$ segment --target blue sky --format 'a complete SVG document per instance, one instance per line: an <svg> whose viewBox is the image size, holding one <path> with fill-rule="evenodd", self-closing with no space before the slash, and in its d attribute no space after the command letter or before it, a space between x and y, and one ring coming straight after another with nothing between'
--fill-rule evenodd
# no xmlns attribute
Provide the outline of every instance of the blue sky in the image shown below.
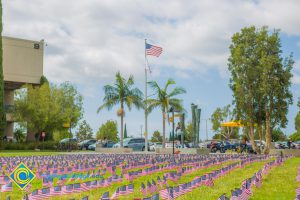
<svg viewBox="0 0 300 200"><path fill-rule="evenodd" d="M281 29L282 50L285 56L293 51L295 62L292 90L294 97L294 103L290 108L288 116L289 121L286 134L294 133L294 118L298 110L296 105L300 92L300 11L300 1L294 0L281 1L277 0L246 1L242 0L190 0L186 1L168 0L164 1L108 0L99 1L95 0L68 0L64 1L54 0L49 1L29 0L3 0L3 11L4 35L36 40L45 39L46 43L44 62L44 73L51 82L58 83L69 81L75 85L84 97L84 117L96 133L101 124L110 119L120 121L116 116L116 108L110 111L104 111L99 114L95 112L102 102L104 85L113 83L115 74L118 70L127 77L133 73L138 88L144 91L144 38L164 48L163 54L158 58L148 58L153 72L148 78L164 84L169 77L176 80L178 86L186 88L187 94L181 95L187 111L190 111L190 103L196 103L202 110L202 118L200 132L201 138L205 138L205 121L217 107L224 106L232 102L232 93L228 86L230 75L227 69L227 61L231 36L243 27L254 25L260 27L266 25L271 29ZM137 136L140 134L140 127L144 125L143 111L126 111L126 121L129 134ZM149 117L149 135L155 130L162 130L162 117L159 110L155 110ZM213 136L210 123L208 123L209 138ZM187 121L192 119L188 112Z"/></svg>

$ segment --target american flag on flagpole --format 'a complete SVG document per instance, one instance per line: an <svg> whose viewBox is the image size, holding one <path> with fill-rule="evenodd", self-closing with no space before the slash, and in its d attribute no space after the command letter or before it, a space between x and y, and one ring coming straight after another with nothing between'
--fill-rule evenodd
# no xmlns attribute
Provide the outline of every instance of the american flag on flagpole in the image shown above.
<svg viewBox="0 0 300 200"><path fill-rule="evenodd" d="M154 56L159 57L161 54L163 50L161 47L153 45L146 43L145 46L146 55Z"/></svg>

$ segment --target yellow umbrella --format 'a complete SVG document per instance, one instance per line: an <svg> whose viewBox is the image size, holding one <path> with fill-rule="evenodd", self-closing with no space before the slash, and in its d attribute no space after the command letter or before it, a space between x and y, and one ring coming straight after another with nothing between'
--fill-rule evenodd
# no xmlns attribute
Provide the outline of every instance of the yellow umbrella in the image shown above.
<svg viewBox="0 0 300 200"><path fill-rule="evenodd" d="M226 127L243 127L244 125L239 122L231 121L229 122L225 122L221 124L221 126Z"/></svg>

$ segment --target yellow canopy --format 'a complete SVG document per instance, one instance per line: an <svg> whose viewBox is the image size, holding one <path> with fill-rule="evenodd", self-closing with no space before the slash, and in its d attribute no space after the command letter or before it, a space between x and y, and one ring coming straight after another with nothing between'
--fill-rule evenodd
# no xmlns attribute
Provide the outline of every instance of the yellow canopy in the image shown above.
<svg viewBox="0 0 300 200"><path fill-rule="evenodd" d="M229 122L225 122L221 124L221 126L226 127L243 127L244 125L239 122L231 121Z"/></svg>

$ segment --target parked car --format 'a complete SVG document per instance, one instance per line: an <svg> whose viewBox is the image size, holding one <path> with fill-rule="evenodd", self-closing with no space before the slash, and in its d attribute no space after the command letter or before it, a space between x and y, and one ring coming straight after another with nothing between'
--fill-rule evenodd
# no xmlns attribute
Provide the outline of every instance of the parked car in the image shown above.
<svg viewBox="0 0 300 200"><path fill-rule="evenodd" d="M115 143L116 142L110 141L109 141L103 146L101 147L104 148L113 148L113 147ZM97 143L98 144L100 143L97 142L88 146L88 150L92 150L95 151Z"/></svg>
<svg viewBox="0 0 300 200"><path fill-rule="evenodd" d="M155 143L151 142L149 144L149 150L151 151L155 151L156 147L155 149Z"/></svg>
<svg viewBox="0 0 300 200"><path fill-rule="evenodd" d="M91 145L96 143L98 141L95 139L87 139L89 140L85 140L78 143L78 149L84 150L82 149L88 150L88 147Z"/></svg>
<svg viewBox="0 0 300 200"><path fill-rule="evenodd" d="M300 149L300 141L296 141L292 143L292 147L296 149Z"/></svg>
<svg viewBox="0 0 300 200"><path fill-rule="evenodd" d="M61 150L73 150L77 149L77 139L73 138L65 138L61 140L58 145L58 149Z"/></svg>
<svg viewBox="0 0 300 200"><path fill-rule="evenodd" d="M123 144L124 148L132 148L134 152L135 151L144 151L145 149L145 138L126 138L125 140L124 138ZM150 149L148 144L148 146L148 152Z"/></svg>
<svg viewBox="0 0 300 200"><path fill-rule="evenodd" d="M66 138L62 139L59 143L60 144L68 144L69 142L72 143L77 142L77 139L73 138Z"/></svg>
<svg viewBox="0 0 300 200"><path fill-rule="evenodd" d="M287 142L283 141L277 141L279 142L275 142L275 148L278 149L288 149Z"/></svg>

